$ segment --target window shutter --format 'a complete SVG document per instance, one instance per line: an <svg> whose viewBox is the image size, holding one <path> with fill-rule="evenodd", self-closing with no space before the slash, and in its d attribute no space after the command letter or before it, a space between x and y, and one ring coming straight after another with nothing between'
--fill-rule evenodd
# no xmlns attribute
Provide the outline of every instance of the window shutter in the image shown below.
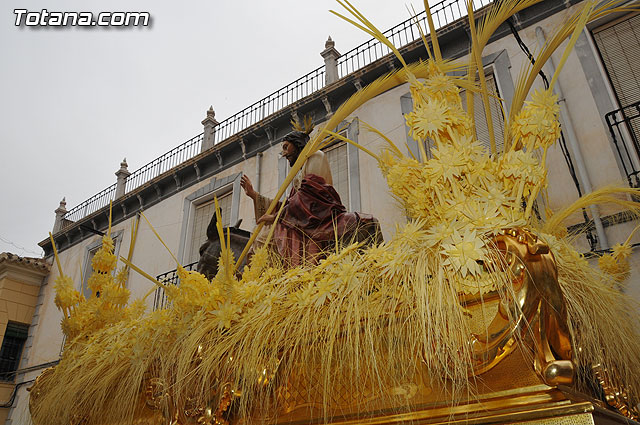
<svg viewBox="0 0 640 425"><path fill-rule="evenodd" d="M340 196L343 205L349 209L349 175L348 168L347 147L345 142L341 142L324 149L327 159L329 163L332 175L334 188Z"/></svg>
<svg viewBox="0 0 640 425"><path fill-rule="evenodd" d="M595 30L593 34L595 42L621 107L627 106L636 102L640 101L640 61L637 57L640 40L640 15L635 15L607 25Z"/></svg>
<svg viewBox="0 0 640 425"><path fill-rule="evenodd" d="M490 108L494 131L497 153L503 152L504 138L504 119L501 101L495 97L500 97L493 73L488 73L485 75L488 92L496 96L490 96ZM474 114L478 141L486 148L487 152L490 152L490 141L487 120L481 94L474 94ZM466 102L466 91L462 89L460 93L463 108L467 111Z"/></svg>

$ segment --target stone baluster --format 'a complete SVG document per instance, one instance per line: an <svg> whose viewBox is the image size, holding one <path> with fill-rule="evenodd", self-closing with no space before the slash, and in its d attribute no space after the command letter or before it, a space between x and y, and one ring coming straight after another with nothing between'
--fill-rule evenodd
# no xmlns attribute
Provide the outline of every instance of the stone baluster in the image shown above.
<svg viewBox="0 0 640 425"><path fill-rule="evenodd" d="M327 42L326 40L325 45L325 49L319 54L324 58L325 66L325 85L328 85L338 80L339 79L337 63L337 59L341 56L339 52L335 49L335 43L329 35Z"/></svg>
<svg viewBox="0 0 640 425"><path fill-rule="evenodd" d="M132 174L128 170L128 165L125 157L120 165L120 169L115 173L117 180L116 188L115 199L119 198L125 194L126 186L126 179Z"/></svg>
<svg viewBox="0 0 640 425"><path fill-rule="evenodd" d="M209 107L206 118L201 122L204 127L204 132L203 139L201 147L201 153L213 147L215 143L215 131L219 123L215 118L215 112L212 106Z"/></svg>
<svg viewBox="0 0 640 425"><path fill-rule="evenodd" d="M54 211L56 215L52 233L54 234L58 232L62 229L62 225L64 216L67 212L66 205L66 198L62 197L64 198L60 201L59 207Z"/></svg>

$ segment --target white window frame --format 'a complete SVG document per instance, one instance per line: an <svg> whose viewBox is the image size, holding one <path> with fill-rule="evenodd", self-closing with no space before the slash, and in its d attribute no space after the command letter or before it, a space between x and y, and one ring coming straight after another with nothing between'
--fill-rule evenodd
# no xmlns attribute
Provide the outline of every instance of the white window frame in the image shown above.
<svg viewBox="0 0 640 425"><path fill-rule="evenodd" d="M209 184L191 193L185 197L183 209L183 219L178 256L183 265L192 253L188 252L192 242L192 228L194 224L195 210L198 206L210 201L215 197L219 197L227 194L231 191L231 214L229 222L231 227L237 223L239 216L239 208L241 188L240 187L240 180L242 173L238 173L219 179L213 178Z"/></svg>
<svg viewBox="0 0 640 425"><path fill-rule="evenodd" d="M488 55L482 58L483 66L483 70L491 69L500 96L503 100L503 108L507 117L510 111L510 106L514 95L515 89L512 76L510 70L511 66L508 54L505 50ZM409 128L406 124L405 115L413 111L413 103L409 92L400 97L401 111L402 111L405 128L406 141L409 148L409 153L418 158L420 154L417 143L409 134ZM453 74L457 75L467 75L463 72Z"/></svg>
<svg viewBox="0 0 640 425"><path fill-rule="evenodd" d="M95 252L102 246L102 236L95 236L92 243L86 246L84 250L84 255L82 271L82 279L80 279L80 286L76 289L88 299L87 292L88 292L90 296L90 292L87 287L88 279L93 272L91 261L93 258L92 252L95 256ZM119 259L119 250L122 242L123 230L119 230L111 234L111 237L114 243L114 255Z"/></svg>
<svg viewBox="0 0 640 425"><path fill-rule="evenodd" d="M347 142L347 161L348 175L349 199L349 205L345 205L347 211L351 211L360 212L361 208L361 197L359 163L359 148ZM346 137L351 140L357 143L359 134L359 121L356 116L349 121L344 121L337 126L338 132L346 131ZM278 161L279 183L279 187L283 183L289 171L290 167L286 158L280 157ZM334 143L346 143L338 140Z"/></svg>
<svg viewBox="0 0 640 425"><path fill-rule="evenodd" d="M351 145L341 139L336 139L331 143L322 149L326 156L328 151L336 149L340 149L343 145L345 148L347 172L347 193L349 202L344 206L350 211L352 195L351 192L351 176L350 172L349 161L350 154L348 147ZM348 138L348 127L344 126L346 127L339 129L341 130L337 132L342 136ZM332 169L332 176L334 179L334 190L336 185L335 177ZM343 203L343 205L345 200L341 199Z"/></svg>
<svg viewBox="0 0 640 425"><path fill-rule="evenodd" d="M501 84L497 75L497 71L496 67L493 62L483 67L484 72L485 76L491 75L495 84L498 93L496 94L502 99L500 102L502 106L501 112L504 111L506 115L502 118L503 125L507 122L508 118L508 113L507 106L505 103L503 94ZM479 94L474 94L474 100L476 96L482 96ZM465 94L461 94L462 97L466 96L466 92ZM498 145L498 141L496 137L496 145ZM496 133L494 125L494 134ZM501 150L497 153L500 154ZM505 130L503 127L503 133ZM484 142L478 140L482 143ZM494 123L495 125L495 118Z"/></svg>

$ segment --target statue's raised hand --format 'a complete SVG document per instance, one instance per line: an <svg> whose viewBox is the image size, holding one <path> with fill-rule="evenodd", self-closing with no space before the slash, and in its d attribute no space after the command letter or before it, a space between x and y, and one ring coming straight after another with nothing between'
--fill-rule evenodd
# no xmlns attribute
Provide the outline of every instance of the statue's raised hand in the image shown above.
<svg viewBox="0 0 640 425"><path fill-rule="evenodd" d="M253 188L252 184L248 176L244 175L241 178L240 184L241 186L244 190L246 195L255 200L258 194Z"/></svg>

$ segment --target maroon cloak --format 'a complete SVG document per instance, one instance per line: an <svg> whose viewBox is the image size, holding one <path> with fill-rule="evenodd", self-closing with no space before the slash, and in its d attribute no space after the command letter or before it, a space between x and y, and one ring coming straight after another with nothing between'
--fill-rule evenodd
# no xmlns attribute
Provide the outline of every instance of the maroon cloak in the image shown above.
<svg viewBox="0 0 640 425"><path fill-rule="evenodd" d="M379 226L377 222L372 216L355 213L348 213L338 194L332 186L326 183L324 178L315 174L307 174L302 180L299 189L292 188L283 210L282 215L276 226L274 237L278 251L291 268L303 264L315 264L324 257L327 249L335 247L336 238L349 244L349 237L357 238L359 227L370 227L373 223L376 227L376 241L380 239Z"/></svg>

